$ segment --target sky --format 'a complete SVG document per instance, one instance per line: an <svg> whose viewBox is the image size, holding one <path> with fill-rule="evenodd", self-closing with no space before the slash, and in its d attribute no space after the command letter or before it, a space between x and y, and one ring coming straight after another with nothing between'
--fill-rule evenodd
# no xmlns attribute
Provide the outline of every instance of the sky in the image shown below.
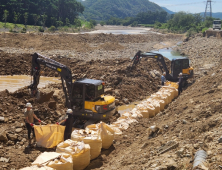
<svg viewBox="0 0 222 170"><path fill-rule="evenodd" d="M206 4L207 4L207 0L184 0L150 0L150 2L153 2L157 4L162 7L165 7L170 10L174 12L185 11L183 12L196 13L205 12ZM215 0L211 2L212 7L212 11L213 13L218 12L222 12L222 0Z"/></svg>

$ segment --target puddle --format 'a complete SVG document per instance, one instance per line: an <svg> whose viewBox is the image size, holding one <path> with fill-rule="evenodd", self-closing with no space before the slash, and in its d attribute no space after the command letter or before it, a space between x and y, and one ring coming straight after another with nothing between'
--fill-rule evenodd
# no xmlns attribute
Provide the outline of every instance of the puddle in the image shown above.
<svg viewBox="0 0 222 170"><path fill-rule="evenodd" d="M10 92L14 92L20 88L27 86L31 84L31 76L23 75L16 75L12 76L0 76L0 91L2 91L6 89ZM59 83L62 81L58 79L60 78L58 77L47 77L41 76L40 78L40 82L38 86L38 88L42 88L51 83Z"/></svg>
<svg viewBox="0 0 222 170"><path fill-rule="evenodd" d="M187 56L184 56L180 55L180 52L176 51L171 48L163 48L163 49L150 51L154 53L158 53L162 54L162 55L170 60L172 60L174 58L183 58Z"/></svg>
<svg viewBox="0 0 222 170"><path fill-rule="evenodd" d="M118 109L118 111L122 116L123 113L131 111L137 104L141 103L141 101L137 101L139 102L133 102L127 105L118 106L117 111Z"/></svg>

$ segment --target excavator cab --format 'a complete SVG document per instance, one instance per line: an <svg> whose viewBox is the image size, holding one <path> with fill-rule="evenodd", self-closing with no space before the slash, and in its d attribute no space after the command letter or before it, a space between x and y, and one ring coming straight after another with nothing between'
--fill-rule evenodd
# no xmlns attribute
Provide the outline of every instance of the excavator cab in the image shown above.
<svg viewBox="0 0 222 170"><path fill-rule="evenodd" d="M187 57L184 57L180 58L176 58L172 59L171 64L171 75L173 78L173 79L177 80L179 73L182 73L185 80L189 78L192 78L193 76L193 69L194 68L190 67L189 63L189 59Z"/></svg>
<svg viewBox="0 0 222 170"><path fill-rule="evenodd" d="M87 119L91 119L100 120L106 119L113 115L115 112L115 98L111 96L104 96L104 87L105 83L103 81L99 80L89 79L85 78L85 79L76 80L73 84L72 95L72 108L74 112L74 115L80 117Z"/></svg>

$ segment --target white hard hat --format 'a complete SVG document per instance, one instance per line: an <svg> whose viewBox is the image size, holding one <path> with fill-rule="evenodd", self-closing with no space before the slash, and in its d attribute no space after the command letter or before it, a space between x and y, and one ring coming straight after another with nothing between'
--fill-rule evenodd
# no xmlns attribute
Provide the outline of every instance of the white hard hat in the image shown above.
<svg viewBox="0 0 222 170"><path fill-rule="evenodd" d="M166 75L166 72L163 72L163 75Z"/></svg>
<svg viewBox="0 0 222 170"><path fill-rule="evenodd" d="M32 107L31 103L26 103L26 107Z"/></svg>
<svg viewBox="0 0 222 170"><path fill-rule="evenodd" d="M182 76L182 73L179 73L179 76Z"/></svg>
<svg viewBox="0 0 222 170"><path fill-rule="evenodd" d="M73 113L72 109L68 109L66 113L70 114Z"/></svg>

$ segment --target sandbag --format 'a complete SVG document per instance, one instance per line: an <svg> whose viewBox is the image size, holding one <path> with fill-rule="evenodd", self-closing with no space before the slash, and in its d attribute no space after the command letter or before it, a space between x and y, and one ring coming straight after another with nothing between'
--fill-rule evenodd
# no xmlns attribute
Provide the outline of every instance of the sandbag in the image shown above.
<svg viewBox="0 0 222 170"><path fill-rule="evenodd" d="M39 167L37 165L33 165L35 166L27 167L20 169L21 170L55 170L53 168L45 166Z"/></svg>
<svg viewBox="0 0 222 170"><path fill-rule="evenodd" d="M138 123L139 122L135 119L128 116L122 116L118 118L117 121L123 120L129 124L136 122Z"/></svg>
<svg viewBox="0 0 222 170"><path fill-rule="evenodd" d="M122 135L122 132L118 126L114 124L111 124L110 126L114 131L114 139L115 137L115 136Z"/></svg>
<svg viewBox="0 0 222 170"><path fill-rule="evenodd" d="M150 118L154 117L156 112L155 107L151 104L147 105L146 107L149 113L149 118Z"/></svg>
<svg viewBox="0 0 222 170"><path fill-rule="evenodd" d="M90 161L90 148L89 144L85 144L82 142L74 141L70 139L67 140L57 145L56 152L59 153L66 153L71 155L72 156L73 164L73 170L82 170L86 168L89 165Z"/></svg>
<svg viewBox="0 0 222 170"><path fill-rule="evenodd" d="M113 129L108 125L103 122L101 122L95 125L90 125L86 127L86 129L98 131L98 133L99 133L102 140L102 148L107 149L113 144L114 137L114 133L115 133Z"/></svg>
<svg viewBox="0 0 222 170"><path fill-rule="evenodd" d="M151 97L154 96L152 97L156 96L156 98L160 99L165 101L166 105L167 105L171 102L169 96L168 95L163 93L164 92L159 91L153 95L151 95Z"/></svg>
<svg viewBox="0 0 222 170"><path fill-rule="evenodd" d="M175 87L165 86L164 86L160 89L164 89L172 91L173 93L174 98L176 98L178 95L178 89L176 89Z"/></svg>
<svg viewBox="0 0 222 170"><path fill-rule="evenodd" d="M154 99L159 103L160 107L160 111L163 111L166 105L165 101L160 99Z"/></svg>
<svg viewBox="0 0 222 170"><path fill-rule="evenodd" d="M43 147L46 148L52 148L58 145L60 142L64 141L64 136L65 126L58 125L54 124L49 124L51 125L35 125L34 128L37 144L37 146Z"/></svg>
<svg viewBox="0 0 222 170"><path fill-rule="evenodd" d="M71 139L75 141L82 141L86 144L89 144L90 146L90 153L91 157L90 158L91 160L96 158L100 155L102 147L102 140L100 136L97 131L87 130L74 130L71 135Z"/></svg>
<svg viewBox="0 0 222 170"><path fill-rule="evenodd" d="M142 104L138 104L137 107L137 108L140 112L142 114L143 118L149 118L149 113L147 107Z"/></svg>
<svg viewBox="0 0 222 170"><path fill-rule="evenodd" d="M117 121L115 122L114 122L110 125L113 126L114 126L118 128L122 131L128 129L129 125L129 124L124 121Z"/></svg>
<svg viewBox="0 0 222 170"><path fill-rule="evenodd" d="M63 153L49 152L43 152L45 153L41 153L32 164L33 165L37 165L39 167L43 166L47 166L52 168L56 170L64 170L64 169L68 170L72 170L73 168L73 164L71 155Z"/></svg>
<svg viewBox="0 0 222 170"><path fill-rule="evenodd" d="M128 113L129 115L129 117L136 118L143 118L143 116L140 111L136 108L133 109L129 112L124 113L123 116L126 115L126 117Z"/></svg>

